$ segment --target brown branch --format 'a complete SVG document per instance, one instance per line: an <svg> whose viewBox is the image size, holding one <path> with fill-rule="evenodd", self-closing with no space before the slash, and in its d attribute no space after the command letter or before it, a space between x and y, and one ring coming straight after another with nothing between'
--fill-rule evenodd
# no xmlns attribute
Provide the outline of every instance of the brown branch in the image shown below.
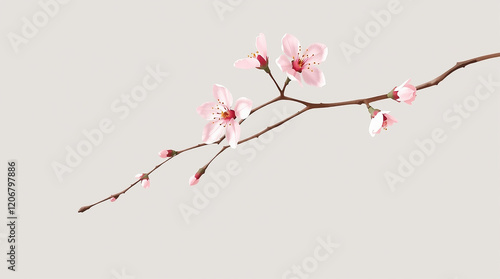
<svg viewBox="0 0 500 279"><path fill-rule="evenodd" d="M250 113L250 115L260 109L280 100L286 100L296 102L304 105L305 107L301 110L287 118L273 125L269 126L261 131L238 142L240 144L258 137L263 134L285 123L306 111L313 109L326 108L349 105L360 105L364 104L369 106L369 103L383 100L388 98L387 94L380 95L371 97L346 101L331 103L313 103L285 96L284 92L291 79L287 78L283 87L281 89L270 72L268 73L277 87L281 95L255 108ZM470 64L493 58L500 57L500 53L494 53L492 54L482 56L459 62L442 74L434 79L425 83L416 86L417 90L421 90L429 87L438 85L443 80L453 72ZM117 199L120 195L125 193L132 187L138 183L141 179L139 179L124 190L91 205L81 207L78 212L80 213L84 212L94 206L112 198ZM209 144L203 143L187 148L177 152L177 155L184 152L204 146L209 145ZM213 160L229 147L229 145L225 145L203 168L207 168ZM170 157L146 174L150 174L172 158ZM219 140L213 144L219 144L224 140L225 136L224 136ZM240 120L240 124L245 120Z"/></svg>
<svg viewBox="0 0 500 279"><path fill-rule="evenodd" d="M457 70L471 64L485 60L500 57L500 53L495 53L486 55L455 63L455 65L439 76L430 81L424 83L417 86L416 87L417 90L421 90L429 87L438 85L439 83L452 73ZM339 106L350 105L360 105L373 102L382 100L388 98L386 94L365 98L352 100L332 103L312 103L305 101L285 96L282 100L287 100L296 102L314 108L326 108Z"/></svg>
<svg viewBox="0 0 500 279"><path fill-rule="evenodd" d="M133 183L128 187L122 191L108 197L102 200L90 205L81 207L78 211L80 213L82 213L96 205L108 200L112 198L118 199L120 195L124 194L131 188L139 182L142 180L140 179L139 179ZM150 174L161 166L168 161L174 157L170 157L158 165L149 172L146 174L148 175ZM179 151L178 154L180 153Z"/></svg>
<svg viewBox="0 0 500 279"><path fill-rule="evenodd" d="M281 95L283 91L282 90L276 81L272 74L270 70L268 70L266 71L273 81Z"/></svg>
<svg viewBox="0 0 500 279"><path fill-rule="evenodd" d="M283 120L272 125L255 134L244 139L239 141L238 144L241 144L247 141L257 138L261 135L283 124L301 114L306 111L313 108L309 107L304 107L303 109L292 115ZM223 146L221 150L210 160L208 164L204 166L205 171L206 170L211 162L220 154L224 151L230 146L228 145L224 146Z"/></svg>
<svg viewBox="0 0 500 279"><path fill-rule="evenodd" d="M239 141L238 144L241 144L252 139L257 138L261 135L283 124L299 115L308 110L312 108L310 107L306 107L296 113L288 117L283 120L272 125L255 134L244 139Z"/></svg>
<svg viewBox="0 0 500 279"><path fill-rule="evenodd" d="M486 55L459 62L457 62L455 66L451 67L451 68L441 75L430 81L416 86L417 90L420 90L428 87L437 85L449 75L453 72L468 65L485 60L493 58L500 57L500 53L494 53L492 54Z"/></svg>
<svg viewBox="0 0 500 279"><path fill-rule="evenodd" d="M271 101L286 100L296 102L304 105L306 107L293 115L273 125L266 128L254 135L246 138L237 143L240 144L258 137L263 134L281 125L308 110L313 109L326 108L349 105L360 105L365 104L368 108L370 103L386 99L388 98L387 94L384 94L367 98L358 99L347 101L331 103L312 103L298 99L292 98L284 95L284 91L290 80L287 78L283 87L283 91L280 92L280 97L274 99ZM417 91L428 87L437 85L449 75L453 72L470 64L475 63L480 61L497 57L500 57L500 53L495 53L459 62L454 66L438 77L428 82L417 86ZM210 163L229 146L224 146L222 150L208 163Z"/></svg>
<svg viewBox="0 0 500 279"><path fill-rule="evenodd" d="M119 196L127 192L131 188L141 181L141 179L139 179L122 191L118 193L111 195L108 197L93 204L86 206L81 207L77 212L82 213L96 205L108 200L112 198L118 199ZM279 96L251 110L250 115L263 108L269 105L282 99L283 97ZM213 144L200 143L196 145L186 148L177 152L176 156L180 154L194 149ZM161 166L168 161L174 157L170 157L160 164L154 167L151 171L146 174L150 174ZM206 169L212 161L229 146L224 146L210 161L205 167ZM213 143L214 144L219 144L225 139L224 135L221 139ZM240 125L245 119L243 119L239 121ZM275 80L275 83L280 91L281 91ZM274 81L274 77L269 73L269 74Z"/></svg>
<svg viewBox="0 0 500 279"><path fill-rule="evenodd" d="M280 92L280 96L283 97L285 96L285 90L288 84L290 83L291 79L287 77L287 78L284 83L283 88Z"/></svg>

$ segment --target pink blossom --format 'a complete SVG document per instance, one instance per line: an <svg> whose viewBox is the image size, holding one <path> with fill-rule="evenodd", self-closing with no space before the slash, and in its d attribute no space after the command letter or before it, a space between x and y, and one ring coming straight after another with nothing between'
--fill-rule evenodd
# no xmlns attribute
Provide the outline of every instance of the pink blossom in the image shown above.
<svg viewBox="0 0 500 279"><path fill-rule="evenodd" d="M115 202L116 200L115 196L114 198L113 196L110 200L111 202Z"/></svg>
<svg viewBox="0 0 500 279"><path fill-rule="evenodd" d="M213 95L218 102L207 102L201 105L197 108L197 112L205 119L209 120L209 122L204 128L202 135L202 140L204 143L211 144L218 140L225 134L231 147L235 149L240 137L240 126L236 118L245 119L250 114L252 106L252 101L243 97L238 99L235 104L234 109L231 108L233 101L231 93L223 86L215 84L213 87Z"/></svg>
<svg viewBox="0 0 500 279"><path fill-rule="evenodd" d="M371 106L369 109L371 112L371 116L372 118L369 127L369 132L372 137L373 137L380 132L382 128L386 130L387 130L387 127L395 123L397 123L397 120L389 114L389 111L381 111L377 109L373 109Z"/></svg>
<svg viewBox="0 0 500 279"><path fill-rule="evenodd" d="M408 104L412 104L416 97L416 87L410 84L411 79L409 79L399 86L394 88L394 90L388 94L388 97L392 98L397 101L399 102L403 101L407 103Z"/></svg>
<svg viewBox="0 0 500 279"><path fill-rule="evenodd" d="M319 43L315 43L311 45L303 51L301 46L297 38L289 34L285 34L282 40L282 49L285 54L280 56L276 61L277 64L283 72L285 72L290 80L297 80L302 87L301 76L302 76L305 82L310 85L320 87L324 86L326 83L324 75L316 66L318 65L326 59L328 52L326 45Z"/></svg>
<svg viewBox="0 0 500 279"><path fill-rule="evenodd" d="M178 154L177 153L177 152L173 150L163 150L159 152L159 156L162 158L172 157Z"/></svg>
<svg viewBox="0 0 500 279"><path fill-rule="evenodd" d="M189 185L192 186L196 185L199 181L200 177L205 173L205 168L200 168L195 175L191 176L189 180Z"/></svg>
<svg viewBox="0 0 500 279"><path fill-rule="evenodd" d="M149 177L148 174L144 173L140 173L135 176L135 178L141 179L141 182L142 186L146 189L150 187Z"/></svg>
<svg viewBox="0 0 500 279"><path fill-rule="evenodd" d="M235 68L246 69L254 68L263 69L268 69L268 64L267 47L266 40L264 34L260 33L256 40L256 45L257 49L256 53L252 53L246 58L237 60L234 64Z"/></svg>

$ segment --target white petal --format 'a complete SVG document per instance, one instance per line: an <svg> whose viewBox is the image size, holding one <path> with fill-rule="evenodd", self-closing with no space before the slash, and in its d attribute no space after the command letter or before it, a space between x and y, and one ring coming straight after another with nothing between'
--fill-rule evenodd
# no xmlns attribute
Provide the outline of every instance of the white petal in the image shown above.
<svg viewBox="0 0 500 279"><path fill-rule="evenodd" d="M373 137L379 132L382 127L383 123L383 113L382 111L378 113L377 114L373 119L372 117L369 127L369 132L372 137Z"/></svg>

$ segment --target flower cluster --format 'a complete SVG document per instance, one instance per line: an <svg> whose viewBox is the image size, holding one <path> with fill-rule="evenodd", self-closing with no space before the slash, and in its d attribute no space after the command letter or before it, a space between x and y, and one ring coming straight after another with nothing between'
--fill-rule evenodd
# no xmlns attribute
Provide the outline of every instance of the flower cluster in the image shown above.
<svg viewBox="0 0 500 279"><path fill-rule="evenodd" d="M388 98L411 105L415 101L417 91L436 85L453 72L470 64L488 59L500 57L500 53L495 53L478 57L460 62L439 76L430 81L415 87L409 79L400 85L393 88L389 93L368 98L330 103L313 103L285 95L285 90L291 81L295 81L302 87L302 81L311 86L321 87L326 84L325 76L318 66L327 59L328 49L324 44L314 43L304 50L296 37L285 33L281 41L283 54L276 59L277 65L287 76L282 88L276 81L269 67L269 59L266 40L264 34L259 34L256 40L256 51L245 58L237 60L233 65L238 68L245 69L257 68L268 74L278 89L280 95L253 109L253 104L251 100L243 97L233 102L233 98L228 89L221 85L215 84L212 90L215 101L204 103L197 108L198 114L208 121L202 132L202 143L178 151L170 149L161 150L157 155L165 160L146 173L136 174L137 181L122 191L90 205L81 207L78 211L80 213L84 212L96 205L108 200L114 202L132 187L140 182L145 189L150 187L150 174L175 156L190 150L215 143L219 144L226 138L229 145L224 145L218 153L204 166L189 178L189 185L196 185L211 163L217 156L230 147L236 148L238 144L257 138L261 135L281 125L304 112L313 109L327 108L350 105L366 105L371 119L368 131L372 137L398 122L388 111L373 108L370 103ZM256 111L278 101L290 101L298 103L304 106L302 109L280 121L271 125L247 138L240 140L241 129L240 125L244 119Z"/></svg>
<svg viewBox="0 0 500 279"><path fill-rule="evenodd" d="M244 97L239 98L233 103L233 96L227 88L218 84L214 84L212 90L215 101L202 103L196 110L201 117L208 121L202 132L202 142L206 144L220 143L225 138L231 148L236 148L240 140L241 129L240 123L252 113L252 101ZM317 67L327 59L328 49L323 43L313 43L304 49L297 38L289 34L285 34L281 40L281 47L284 54L280 55L275 61L280 70L286 74L287 78L286 85L290 81L296 81L301 87L303 82L311 86L322 87L326 84L325 74ZM251 53L245 58L235 61L234 66L241 69L255 69L263 70L272 77L269 62L267 44L265 36L261 32L256 39L256 51ZM369 135L374 136L398 121L386 111L375 109L367 103L371 119L369 126ZM388 93L387 97L399 102L410 104L416 99L416 89L408 80ZM189 178L189 185L196 185L208 165L195 172L197 173ZM171 158L179 153L173 150L163 150L158 153L161 158ZM144 188L149 187L149 178L147 174L140 174L136 177L141 179Z"/></svg>

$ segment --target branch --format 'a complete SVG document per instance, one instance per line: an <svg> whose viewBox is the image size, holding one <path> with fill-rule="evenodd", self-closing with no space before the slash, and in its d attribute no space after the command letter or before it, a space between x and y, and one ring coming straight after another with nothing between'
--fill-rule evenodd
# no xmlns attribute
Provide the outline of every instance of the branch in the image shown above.
<svg viewBox="0 0 500 279"><path fill-rule="evenodd" d="M457 62L455 66L452 67L441 75L430 81L416 86L416 89L419 90L424 89L428 87L437 85L449 75L455 71L468 65L471 64L485 60L493 58L500 57L500 53L495 53L487 55L486 55L459 62Z"/></svg>
<svg viewBox="0 0 500 279"><path fill-rule="evenodd" d="M384 94L371 97L346 101L330 103L313 103L298 99L285 96L285 90L290 81L289 77L286 79L282 89L269 71L266 71L274 82L281 95L255 108L249 113L251 114L275 102L282 100L286 100L296 102L304 105L305 107L301 110L287 118L273 125L269 126L261 131L238 142L238 144L257 138L261 135L283 124L308 110L314 109L335 107L349 105L360 105L364 104L368 106L369 103L383 100L388 98L387 94ZM436 86L453 72L470 64L476 63L485 60L500 57L500 53L494 53L492 54L482 56L459 62L455 65L439 76L428 82L415 86L418 91L432 86ZM121 195L125 193L131 188L141 180L141 178L122 191L108 197L91 205L81 207L78 212L80 213L84 212L94 206L112 198L116 199ZM177 152L178 155L184 152L208 145L204 143L200 143ZM226 145L206 164L204 168L207 168L214 159L228 148L230 145ZM170 157L155 167L149 172L146 174L150 174L172 158ZM219 144L224 140L225 136L224 135L221 139L213 144ZM245 120L240 120L240 124Z"/></svg>
<svg viewBox="0 0 500 279"><path fill-rule="evenodd" d="M122 191L112 195L93 204L86 206L81 207L78 211L79 213L83 213L94 206L99 204L112 198L118 199L119 196L127 192L131 188L141 181L141 179L139 179L133 183L128 187ZM269 105L282 99L283 97L279 96L251 110L249 116L259 110ZM176 152L178 153L174 156L177 156L180 154L194 149L213 144L200 143L200 144L195 145ZM174 157L170 157L158 165L154 167L151 171L146 174L150 174L161 166L168 161ZM212 161L229 146L225 146L215 155L205 167L206 169ZM269 71L269 74L275 83L278 88L279 92L284 92L284 89L288 83L285 80L285 85L283 90L279 87L271 73ZM224 135L221 139L213 143L214 144L219 144L225 139ZM246 119L243 119L239 121L240 125Z"/></svg>
<svg viewBox="0 0 500 279"><path fill-rule="evenodd" d="M93 204L86 206L81 207L78 211L80 213L82 213L94 206L108 200L112 198L118 199L119 196L126 193L126 192L140 181L142 180L140 179L139 179L133 183L128 187L122 191L108 197ZM174 157L170 157L163 162L156 166L151 171L147 173L148 175L150 174L157 169L162 165ZM185 151L187 150L183 150L182 152ZM180 150L179 154L181 152Z"/></svg>
<svg viewBox="0 0 500 279"><path fill-rule="evenodd" d="M270 70L269 69L266 71L273 81L277 88L280 93L281 95L283 91L282 90L276 81L272 74Z"/></svg>
<svg viewBox="0 0 500 279"><path fill-rule="evenodd" d="M380 95L371 97L346 101L331 103L312 103L298 99L292 98L284 95L284 91L290 80L287 78L283 87L280 97L274 99L271 101L286 100L296 102L304 105L306 107L293 115L257 133L238 142L240 144L255 138L257 138L261 135L283 124L306 111L311 109L328 108L349 105L360 105L364 104L368 107L370 103L386 99L388 98L387 94ZM429 87L438 85L443 80L453 72L470 64L497 57L500 57L500 53L493 53L495 54L486 55L456 63L457 64L441 75L430 81L417 86L417 90L421 90ZM209 163L210 163L229 146L224 146Z"/></svg>

